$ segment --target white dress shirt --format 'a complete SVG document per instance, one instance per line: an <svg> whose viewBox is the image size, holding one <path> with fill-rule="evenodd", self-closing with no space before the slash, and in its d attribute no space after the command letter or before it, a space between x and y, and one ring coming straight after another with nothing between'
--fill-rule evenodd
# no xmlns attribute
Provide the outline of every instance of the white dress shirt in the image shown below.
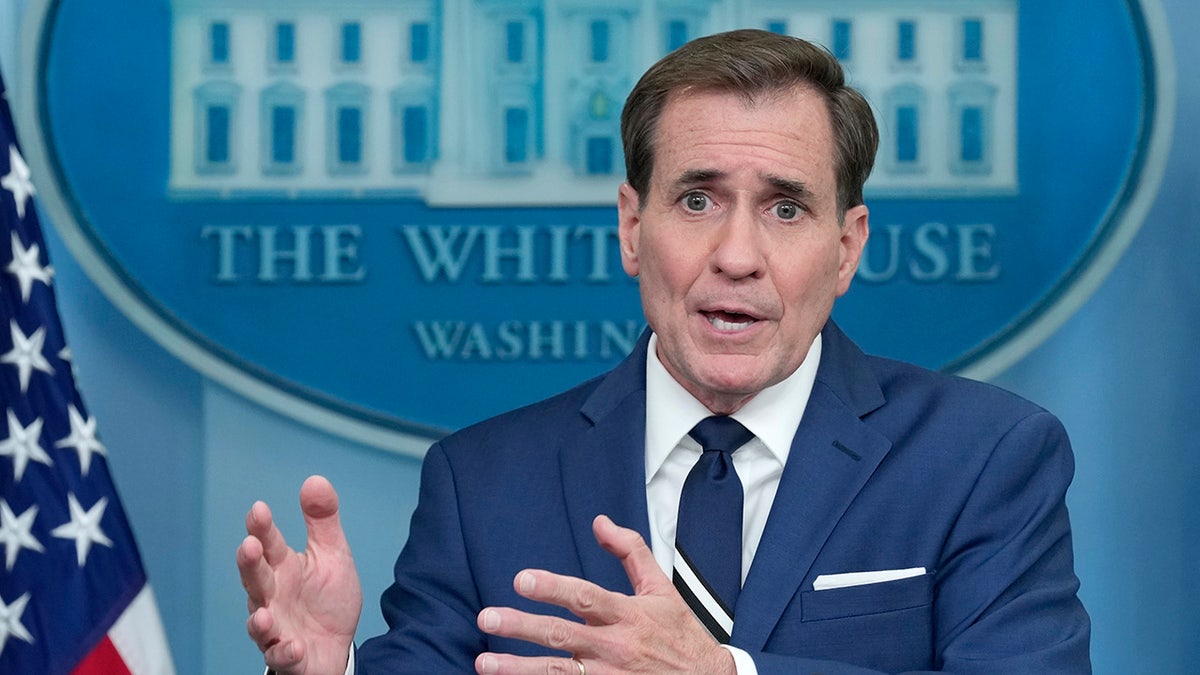
<svg viewBox="0 0 1200 675"><path fill-rule="evenodd" d="M703 451L698 443L687 434L694 425L713 414L670 375L656 355L657 335L652 335L649 342L646 371L646 410L645 471L651 548L657 562L668 577L672 575L677 514L683 482ZM818 334L799 368L785 380L760 392L731 416L754 434L754 438L732 455L735 468L743 486L744 497L741 577L744 582L758 547L796 431L812 390L821 353L821 338ZM740 675L751 675L757 672L749 656L742 650L731 648Z"/></svg>

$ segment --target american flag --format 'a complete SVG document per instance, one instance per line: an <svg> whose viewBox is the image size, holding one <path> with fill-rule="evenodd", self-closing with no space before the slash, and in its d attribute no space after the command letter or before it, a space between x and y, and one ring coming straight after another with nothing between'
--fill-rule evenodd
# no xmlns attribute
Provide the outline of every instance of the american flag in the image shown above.
<svg viewBox="0 0 1200 675"><path fill-rule="evenodd" d="M53 286L54 279L34 204L35 189L15 135L11 111L0 82L0 485L0 674L154 675L175 673L160 618L135 542L108 470L105 447L97 438L96 427L75 386L69 352L58 316Z"/></svg>

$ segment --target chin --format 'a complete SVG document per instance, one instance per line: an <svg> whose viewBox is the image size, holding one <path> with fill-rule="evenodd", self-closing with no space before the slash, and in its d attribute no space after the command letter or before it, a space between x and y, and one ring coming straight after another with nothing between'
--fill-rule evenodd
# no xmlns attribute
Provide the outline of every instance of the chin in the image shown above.
<svg viewBox="0 0 1200 675"><path fill-rule="evenodd" d="M700 380L703 387L707 390L724 397L741 397L753 395L770 385L764 382L758 377L751 376L747 368L733 370L723 369L719 372L710 372Z"/></svg>

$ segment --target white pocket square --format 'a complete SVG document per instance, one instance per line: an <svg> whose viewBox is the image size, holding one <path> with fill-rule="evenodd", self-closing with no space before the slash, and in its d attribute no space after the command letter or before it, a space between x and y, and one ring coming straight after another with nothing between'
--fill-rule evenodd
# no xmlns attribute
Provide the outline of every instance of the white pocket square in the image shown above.
<svg viewBox="0 0 1200 675"><path fill-rule="evenodd" d="M915 567L913 568L821 575L814 580L813 587L815 591L827 590L894 581L923 575L927 572L924 567Z"/></svg>

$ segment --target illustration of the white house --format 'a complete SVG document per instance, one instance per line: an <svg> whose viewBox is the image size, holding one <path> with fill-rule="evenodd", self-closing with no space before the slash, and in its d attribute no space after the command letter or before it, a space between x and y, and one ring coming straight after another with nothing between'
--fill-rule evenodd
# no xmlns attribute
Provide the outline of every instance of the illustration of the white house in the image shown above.
<svg viewBox="0 0 1200 675"><path fill-rule="evenodd" d="M630 87L650 63L694 37L742 25L810 38L828 47L846 66L852 81L875 106L883 141L868 193L912 197L1016 193L1017 187L1016 70L1017 0L942 0L917 3L888 0L438 0L359 0L338 3L300 0L172 0L170 195L184 199L228 199L374 196L412 198L438 205L511 204L611 204L624 168L619 136L619 112Z"/></svg>

